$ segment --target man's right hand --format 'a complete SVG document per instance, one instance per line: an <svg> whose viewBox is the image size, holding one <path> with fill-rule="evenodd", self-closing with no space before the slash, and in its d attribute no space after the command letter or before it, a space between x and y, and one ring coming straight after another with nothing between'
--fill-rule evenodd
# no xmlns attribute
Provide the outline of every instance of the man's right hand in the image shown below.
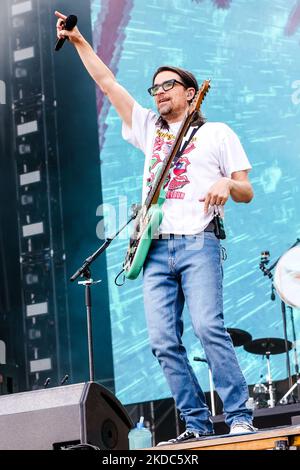
<svg viewBox="0 0 300 470"><path fill-rule="evenodd" d="M113 73L97 55L91 45L83 37L76 26L75 26L71 32L64 29L64 24L67 16L55 10L55 14L58 19L56 26L58 39L66 37L73 43L85 67L90 75L97 84L101 90L107 97L123 121L131 128L132 124L132 113L134 104L134 100L125 88L124 88L117 82Z"/></svg>
<svg viewBox="0 0 300 470"><path fill-rule="evenodd" d="M55 15L58 19L56 24L57 38L60 39L64 37L69 38L70 42L74 44L80 41L83 37L76 26L71 30L73 31L68 31L64 29L65 21L67 18L67 16L57 11L55 11Z"/></svg>

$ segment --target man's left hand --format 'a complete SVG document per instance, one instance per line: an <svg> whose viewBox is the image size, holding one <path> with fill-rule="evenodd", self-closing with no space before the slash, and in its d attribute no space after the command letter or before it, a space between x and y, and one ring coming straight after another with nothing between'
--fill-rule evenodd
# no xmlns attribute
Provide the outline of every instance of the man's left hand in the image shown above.
<svg viewBox="0 0 300 470"><path fill-rule="evenodd" d="M204 201L204 213L207 214L208 212L209 206L220 205L225 205L229 197L232 183L232 179L223 176L220 180L213 184L206 195L205 199L199 199L200 203Z"/></svg>

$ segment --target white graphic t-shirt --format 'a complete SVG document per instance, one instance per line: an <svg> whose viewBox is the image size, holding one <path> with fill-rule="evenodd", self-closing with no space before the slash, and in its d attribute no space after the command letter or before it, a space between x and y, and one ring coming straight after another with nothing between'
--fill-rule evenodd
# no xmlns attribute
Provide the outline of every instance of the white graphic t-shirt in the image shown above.
<svg viewBox="0 0 300 470"><path fill-rule="evenodd" d="M166 191L166 200L163 205L163 212L164 216L160 228L160 233L170 234L168 233L191 235L203 231L213 217L214 208L210 207L207 215L204 214L204 202L200 202L199 199L204 199L210 187L222 177L230 177L233 172L251 169L251 166L239 139L232 129L223 123L215 122L206 122L196 133L176 163L171 169L169 176L164 187ZM156 172L169 152L182 122L171 124L169 130L162 129L155 125L158 117L152 110L143 108L135 101L133 112L131 129L123 123L122 133L123 138L141 150L145 156L143 187L143 202L144 202L154 180Z"/></svg>

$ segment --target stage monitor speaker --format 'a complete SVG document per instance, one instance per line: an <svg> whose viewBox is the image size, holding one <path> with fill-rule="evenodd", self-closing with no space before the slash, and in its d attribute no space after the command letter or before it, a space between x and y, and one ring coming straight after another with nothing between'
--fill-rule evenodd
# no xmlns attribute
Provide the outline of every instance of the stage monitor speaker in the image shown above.
<svg viewBox="0 0 300 470"><path fill-rule="evenodd" d="M79 444L89 444L103 450L128 450L128 433L132 426L132 422L125 409L113 394L101 385L93 382L88 382L52 388L13 394L0 397L0 450L51 450L68 449Z"/></svg>

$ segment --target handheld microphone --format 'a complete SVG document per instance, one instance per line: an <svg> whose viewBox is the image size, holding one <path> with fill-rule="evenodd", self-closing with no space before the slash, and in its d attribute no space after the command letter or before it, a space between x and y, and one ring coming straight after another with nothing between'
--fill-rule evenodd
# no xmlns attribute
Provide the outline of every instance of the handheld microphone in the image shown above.
<svg viewBox="0 0 300 470"><path fill-rule="evenodd" d="M131 208L132 217L136 218L136 217L142 206L143 205L137 204L133 204L132 203Z"/></svg>
<svg viewBox="0 0 300 470"><path fill-rule="evenodd" d="M66 19L65 23L64 24L64 29L68 31L70 31L76 26L77 22L78 19L76 15L69 15ZM58 38L55 47L55 51L59 51L67 38L68 37Z"/></svg>

